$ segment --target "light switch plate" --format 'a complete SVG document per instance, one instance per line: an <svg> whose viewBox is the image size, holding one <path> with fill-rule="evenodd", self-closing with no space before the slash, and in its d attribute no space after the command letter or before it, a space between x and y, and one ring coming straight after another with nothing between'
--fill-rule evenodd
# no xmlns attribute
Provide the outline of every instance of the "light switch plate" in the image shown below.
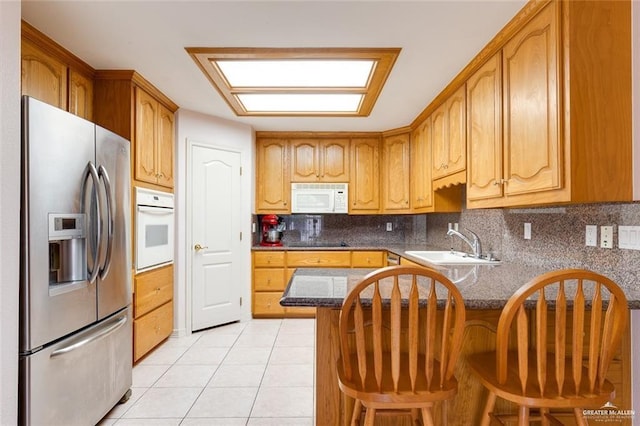
<svg viewBox="0 0 640 426"><path fill-rule="evenodd" d="M526 239L530 240L531 238L531 223L524 223L524 239Z"/></svg>
<svg viewBox="0 0 640 426"><path fill-rule="evenodd" d="M600 247L603 248L612 248L613 246L613 226L601 226L601 230Z"/></svg>
<svg viewBox="0 0 640 426"><path fill-rule="evenodd" d="M586 246L590 246L597 247L597 225L586 225L585 238L585 244Z"/></svg>
<svg viewBox="0 0 640 426"><path fill-rule="evenodd" d="M622 249L640 250L640 226L618 226L618 247Z"/></svg>

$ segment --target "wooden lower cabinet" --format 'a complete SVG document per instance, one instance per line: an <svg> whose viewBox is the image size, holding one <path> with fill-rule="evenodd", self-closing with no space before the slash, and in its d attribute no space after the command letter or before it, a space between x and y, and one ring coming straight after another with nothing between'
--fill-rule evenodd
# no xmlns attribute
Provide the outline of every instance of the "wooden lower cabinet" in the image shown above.
<svg viewBox="0 0 640 426"><path fill-rule="evenodd" d="M252 316L256 318L315 317L316 308L310 307L283 307L279 303L283 293L297 267L320 267L349 268L353 267L368 268L379 268L386 265L386 251L324 251L320 250L310 251L265 250L265 251L253 251L252 286Z"/></svg>
<svg viewBox="0 0 640 426"><path fill-rule="evenodd" d="M382 251L352 251L351 267L378 268L386 266L386 252Z"/></svg>
<svg viewBox="0 0 640 426"><path fill-rule="evenodd" d="M134 361L138 360L145 355L162 341L169 337L173 329L173 303L170 301L144 316L134 320Z"/></svg>
<svg viewBox="0 0 640 426"><path fill-rule="evenodd" d="M173 265L164 267L141 273L134 277L134 341L133 345L134 351L134 363L164 340L170 336L173 330Z"/></svg>

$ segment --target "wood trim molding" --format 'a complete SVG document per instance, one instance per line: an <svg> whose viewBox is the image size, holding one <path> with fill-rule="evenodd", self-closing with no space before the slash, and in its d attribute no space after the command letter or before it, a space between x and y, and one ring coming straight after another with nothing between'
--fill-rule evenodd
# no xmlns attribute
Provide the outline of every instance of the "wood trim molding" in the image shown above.
<svg viewBox="0 0 640 426"><path fill-rule="evenodd" d="M125 80L130 81L137 86L138 86L154 97L172 112L175 112L179 107L175 103L141 75L133 70L97 70L95 73L95 80Z"/></svg>
<svg viewBox="0 0 640 426"><path fill-rule="evenodd" d="M433 180L433 190L436 191L442 188L446 188L457 185L462 185L466 184L466 169L456 173L439 179Z"/></svg>
<svg viewBox="0 0 640 426"><path fill-rule="evenodd" d="M380 138L382 134L379 132L329 132L325 131L321 132L307 131L302 131L298 132L294 131L255 131L256 139L264 138L283 139L323 138Z"/></svg>

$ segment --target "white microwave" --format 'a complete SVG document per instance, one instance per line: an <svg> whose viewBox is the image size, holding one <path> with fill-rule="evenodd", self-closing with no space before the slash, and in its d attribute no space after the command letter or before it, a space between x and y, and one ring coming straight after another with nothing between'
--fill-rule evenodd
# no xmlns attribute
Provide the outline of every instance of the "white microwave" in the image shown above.
<svg viewBox="0 0 640 426"><path fill-rule="evenodd" d="M312 214L327 213L348 213L348 183L291 183L291 191L292 213L308 213Z"/></svg>

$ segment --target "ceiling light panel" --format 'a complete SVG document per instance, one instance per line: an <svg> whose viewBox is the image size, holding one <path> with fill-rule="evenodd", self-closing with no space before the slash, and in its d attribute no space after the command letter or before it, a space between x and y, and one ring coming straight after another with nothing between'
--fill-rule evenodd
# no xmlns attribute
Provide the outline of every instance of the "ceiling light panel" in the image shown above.
<svg viewBox="0 0 640 426"><path fill-rule="evenodd" d="M357 112L362 99L363 95L359 94L239 94L237 96L247 112L275 112L308 113L314 112L321 113L342 113L349 112L353 113Z"/></svg>
<svg viewBox="0 0 640 426"><path fill-rule="evenodd" d="M294 115L319 116L368 116L400 52L400 48L218 48L193 47L185 49L232 109L238 116L249 115L288 116Z"/></svg>
<svg viewBox="0 0 640 426"><path fill-rule="evenodd" d="M334 87L346 88L350 87L365 88L370 78L375 62L371 60L300 60L218 60L216 63L231 88L250 87L288 88L299 87Z"/></svg>

